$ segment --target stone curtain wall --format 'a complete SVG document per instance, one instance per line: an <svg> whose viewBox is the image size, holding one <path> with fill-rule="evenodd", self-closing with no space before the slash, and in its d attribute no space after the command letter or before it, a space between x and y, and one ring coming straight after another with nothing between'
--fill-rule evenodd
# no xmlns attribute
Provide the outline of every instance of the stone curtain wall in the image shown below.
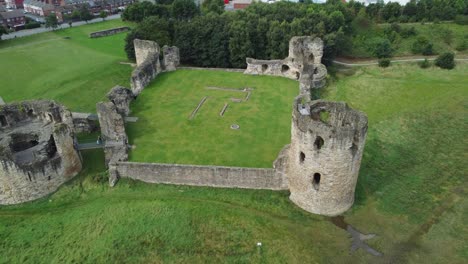
<svg viewBox="0 0 468 264"><path fill-rule="evenodd" d="M100 31L90 33L90 38L96 38L108 36L116 34L123 32L129 31L131 29L128 27L118 27L120 28L116 28Z"/></svg>
<svg viewBox="0 0 468 264"><path fill-rule="evenodd" d="M132 91L136 96L140 94L143 89L150 84L151 81L155 79L157 75L161 72L160 62L158 58L157 60L153 61L148 60L143 63L136 68L133 72L131 78L131 85Z"/></svg>
<svg viewBox="0 0 468 264"><path fill-rule="evenodd" d="M137 66L132 73L131 78L131 89L135 96L138 96L145 87L162 71L159 58L160 51L160 47L156 42L145 40L135 39L134 43Z"/></svg>
<svg viewBox="0 0 468 264"><path fill-rule="evenodd" d="M150 183L158 183L183 185L235 188L263 189L278 190L288 190L288 184L286 178L273 169L259 168L252 168L230 167L169 164L128 162L117 162L109 165L110 178L129 178L139 180Z"/></svg>

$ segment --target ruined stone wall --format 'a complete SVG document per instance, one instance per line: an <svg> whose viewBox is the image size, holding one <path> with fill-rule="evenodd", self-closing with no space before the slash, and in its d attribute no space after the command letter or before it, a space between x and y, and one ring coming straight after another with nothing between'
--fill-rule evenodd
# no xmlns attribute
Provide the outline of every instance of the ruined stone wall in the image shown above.
<svg viewBox="0 0 468 264"><path fill-rule="evenodd" d="M128 139L125 130L124 120L122 116L118 113L115 105L111 102L98 102L97 105L97 111L99 119L101 130L101 135L104 142L105 162L107 166L110 162L125 161L128 159L128 147L127 149Z"/></svg>
<svg viewBox="0 0 468 264"><path fill-rule="evenodd" d="M74 129L75 133L91 133L96 132L99 130L99 126L96 119L92 119L89 117L93 115L89 113L83 113L73 112L72 114Z"/></svg>
<svg viewBox="0 0 468 264"><path fill-rule="evenodd" d="M111 177L119 178L130 178L150 183L158 183L173 184L216 187L237 188L260 189L283 190L287 190L287 181L283 178L281 174L277 174L274 169L210 166L187 165L171 164L148 163L128 162L117 162L109 165L109 172Z"/></svg>
<svg viewBox="0 0 468 264"><path fill-rule="evenodd" d="M29 101L6 105L0 111L0 204L15 204L38 199L55 191L59 186L73 177L81 170L81 159L76 148L72 118L70 112L60 105L52 101L43 100L41 101Z"/></svg>
<svg viewBox="0 0 468 264"><path fill-rule="evenodd" d="M162 70L159 58L160 50L159 45L155 42L152 41L135 39L134 41L135 53L137 65L131 76L131 85L132 91L135 95L139 95L141 92Z"/></svg>
<svg viewBox="0 0 468 264"><path fill-rule="evenodd" d="M323 42L321 39L308 36L296 36L291 39L289 43L289 53L288 57L282 60L258 60L250 58L246 58L247 68L244 72L245 74L260 75L270 75L284 77L300 81L300 93L303 94L309 93L310 88L319 88L324 86L327 72L325 66L321 62L323 54Z"/></svg>
<svg viewBox="0 0 468 264"><path fill-rule="evenodd" d="M119 28L114 28L106 30L99 31L90 33L90 38L96 38L108 36L116 34L123 32L129 31L131 29L128 27L117 27Z"/></svg>
<svg viewBox="0 0 468 264"><path fill-rule="evenodd" d="M367 132L367 117L362 113L352 109L342 102L328 102L320 100L309 102L302 104L302 98L298 97L294 103L291 133L291 140L288 170L287 172L291 194L290 199L301 208L312 213L327 215L339 215L351 207L354 201L354 194Z"/></svg>
<svg viewBox="0 0 468 264"><path fill-rule="evenodd" d="M163 67L164 71L175 71L178 66L179 66L180 62L180 56L178 47L174 46L170 47L166 45L166 46L163 47Z"/></svg>
<svg viewBox="0 0 468 264"><path fill-rule="evenodd" d="M131 112L130 108L130 104L134 99L135 97L132 91L124 87L120 86L116 86L111 89L111 91L107 94L107 98L116 106L116 109L118 113L124 116L128 116Z"/></svg>

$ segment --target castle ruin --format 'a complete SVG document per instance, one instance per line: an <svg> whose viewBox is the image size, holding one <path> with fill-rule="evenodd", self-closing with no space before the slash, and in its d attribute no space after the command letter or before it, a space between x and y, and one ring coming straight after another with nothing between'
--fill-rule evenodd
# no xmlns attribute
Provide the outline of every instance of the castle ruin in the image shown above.
<svg viewBox="0 0 468 264"><path fill-rule="evenodd" d="M270 75L284 77L300 81L300 94L308 94L310 89L315 88L320 88L324 86L327 73L326 67L321 62L323 54L323 41L319 38L314 38L310 36L298 36L291 38L289 44L289 53L288 57L282 60L258 60L250 58L246 58L247 68L244 73L246 74L259 75Z"/></svg>
<svg viewBox="0 0 468 264"><path fill-rule="evenodd" d="M367 117L362 113L352 109L344 102L330 102L319 100L303 103L303 97L297 97L293 107L290 145L286 173L288 178L291 201L303 209L316 214L329 215L337 215L343 213L351 207L354 201L354 192L358 177L367 131Z"/></svg>
<svg viewBox="0 0 468 264"><path fill-rule="evenodd" d="M3 105L0 110L0 204L15 204L35 200L53 192L62 184L75 176L82 168L80 155L77 150L74 138L74 128L71 114L67 109L53 101L41 100L37 101L27 101Z"/></svg>
<svg viewBox="0 0 468 264"><path fill-rule="evenodd" d="M204 186L279 190L289 190L291 201L308 212L331 216L341 214L351 207L354 201L354 195L367 132L367 117L361 112L351 109L344 102L310 101L310 89L324 87L327 69L321 62L323 51L323 42L317 37L293 37L289 43L289 56L283 60L256 60L248 58L245 74L262 74L280 76L299 80L299 95L294 101L292 114L291 143L282 149L271 169L128 162L128 140L125 130L125 118L130 112L129 105L160 72L176 70L180 62L178 47L163 46L163 57L160 61L160 46L152 41L134 40L137 65L131 76L131 90L120 86L114 87L107 95L109 101L97 103L97 116L99 120L106 162L109 169L109 183L113 187L121 176L147 182ZM37 199L54 191L62 184L80 171L81 163L74 139L74 131L93 131L91 114L71 113L63 107L52 101L32 101L2 106L0 113L0 155L1 159L0 178L0 204L18 203Z"/></svg>

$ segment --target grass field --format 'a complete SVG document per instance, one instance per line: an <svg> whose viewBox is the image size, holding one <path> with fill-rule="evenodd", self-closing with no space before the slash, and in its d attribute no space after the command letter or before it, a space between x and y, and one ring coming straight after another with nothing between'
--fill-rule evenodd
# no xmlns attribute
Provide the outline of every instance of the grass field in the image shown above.
<svg viewBox="0 0 468 264"><path fill-rule="evenodd" d="M114 188L107 187L102 153L98 151L84 152L85 169L77 178L49 197L19 206L0 206L0 263L62 263L66 262L93 263L221 263L466 263L468 259L468 230L465 222L468 216L466 149L467 109L468 92L466 88L468 65L459 64L453 71L447 71L434 68L423 70L415 65L398 65L385 69L374 67L362 68L347 76L339 74L327 89L324 98L347 101L351 106L367 113L369 117L369 131L357 189L355 206L344 215L346 221L365 233L377 233L377 237L369 240L369 244L385 254L382 258L374 257L360 250L350 254L350 241L346 232L333 225L328 218L305 213L288 201L288 192L232 189L219 189L147 184L122 179ZM154 98L145 102L147 107L165 103ZM161 76L157 84L178 75L178 72ZM142 103L145 93L150 97L156 86L148 88L138 99ZM201 76L202 72L180 71L183 75L195 73ZM188 111L197 104L198 99L189 105ZM258 248L256 242L262 242L263 246ZM143 106L135 111L143 113ZM184 117L191 113L183 110Z"/></svg>
<svg viewBox="0 0 468 264"><path fill-rule="evenodd" d="M232 72L197 70L179 70L175 72L161 74L132 104L132 115L139 118L138 122L130 123L126 126L130 141L135 147L130 153L130 160L135 161L188 164L218 165L252 167L271 167L279 152L290 140L291 113L292 101L298 93L298 82L289 79L265 76L252 76ZM244 99L248 95L244 92L211 90L205 89L212 86L234 88L243 88L248 87L253 89L250 98L244 102L232 102L231 98ZM188 120L191 114L205 95L209 97L199 110L194 119ZM223 117L218 116L225 103L229 104ZM239 124L240 130L234 130L229 127L233 124Z"/></svg>
<svg viewBox="0 0 468 264"><path fill-rule="evenodd" d="M48 99L55 99L75 111L95 112L95 103L105 99L105 94L115 85L129 86L129 77L132 70L131 66L118 64L127 59L123 48L125 33L103 38L91 39L87 35L91 32L124 25L122 21L112 20L109 21L41 34L0 42L0 95L7 102L18 100L43 98Z"/></svg>
<svg viewBox="0 0 468 264"><path fill-rule="evenodd" d="M433 43L433 50L436 55L447 51L451 51L455 53L459 56L466 56L468 53L468 49L464 51L456 51L455 49L462 40L468 41L468 26L451 23L432 24L408 23L400 23L401 28L406 28L413 27L417 30L417 35L406 38L401 37L392 43L392 47L394 50L393 56L409 56L414 55L411 50L413 44L419 36L423 36ZM384 33L384 29L390 26L389 24L379 24L370 29L363 31L353 38L353 48L346 55L354 57L373 57L369 49L369 40L375 37L385 37ZM448 30L452 33L447 34ZM417 54L417 56L421 56L421 54Z"/></svg>

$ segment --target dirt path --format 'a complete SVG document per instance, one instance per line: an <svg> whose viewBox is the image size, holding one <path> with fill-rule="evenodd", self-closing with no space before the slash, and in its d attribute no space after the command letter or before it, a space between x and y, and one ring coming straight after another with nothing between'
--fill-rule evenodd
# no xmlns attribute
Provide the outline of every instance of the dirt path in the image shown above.
<svg viewBox="0 0 468 264"><path fill-rule="evenodd" d="M344 66L351 67L365 66L378 65L378 60L370 58L355 58L343 57L339 57L332 61L333 63ZM391 61L393 63L398 63L413 62L424 61L425 59L430 60L435 60L438 56L401 56L399 57L393 57ZM455 57L455 61L468 61L468 56L463 55L456 58Z"/></svg>

